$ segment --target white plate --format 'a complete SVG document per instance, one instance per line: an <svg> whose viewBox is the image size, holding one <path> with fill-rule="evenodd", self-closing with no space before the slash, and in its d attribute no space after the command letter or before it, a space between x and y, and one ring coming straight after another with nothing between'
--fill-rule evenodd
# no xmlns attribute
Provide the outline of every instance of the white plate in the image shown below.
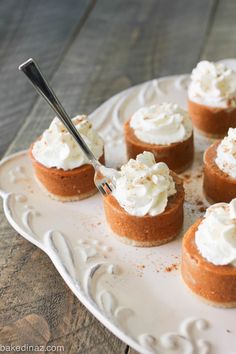
<svg viewBox="0 0 236 354"><path fill-rule="evenodd" d="M0 167L0 193L3 199L5 214L11 225L25 238L39 247L47 253L65 281L81 302L110 330L122 340L141 353L157 353L161 354L182 353L204 354L208 353L221 354L235 354L236 330L236 310L219 309L208 306L193 296L181 281L179 270L181 247L181 237L171 243L155 248L136 248L120 243L107 227L103 212L102 200L99 194L84 201L69 203L61 203L50 199L41 191L34 179L31 165L26 152L21 152L2 160ZM125 152L122 134L122 124L136 109L143 105L166 100L175 102L186 108L186 87L189 76L183 75L157 79L131 88L113 97L101 106L91 115L91 119L106 141L106 154L109 165L117 166L125 161ZM184 231L201 214L202 202L207 205L202 195L200 174L202 165L202 152L210 142L200 137L195 137L196 150L194 166L185 176L186 199ZM228 64L236 69L236 60L227 60Z"/></svg>

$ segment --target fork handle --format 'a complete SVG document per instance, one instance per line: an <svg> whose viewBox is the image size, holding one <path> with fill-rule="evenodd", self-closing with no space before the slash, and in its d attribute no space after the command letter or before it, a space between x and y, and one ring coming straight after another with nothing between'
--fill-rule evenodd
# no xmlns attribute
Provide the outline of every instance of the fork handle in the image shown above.
<svg viewBox="0 0 236 354"><path fill-rule="evenodd" d="M92 152L87 145L74 125L70 118L66 112L52 89L44 77L38 66L34 60L31 58L19 66L19 70L23 71L23 72L27 77L33 85L36 90L47 102L55 112L57 116L66 127L76 141L80 146L83 151L89 160L95 167L99 164Z"/></svg>

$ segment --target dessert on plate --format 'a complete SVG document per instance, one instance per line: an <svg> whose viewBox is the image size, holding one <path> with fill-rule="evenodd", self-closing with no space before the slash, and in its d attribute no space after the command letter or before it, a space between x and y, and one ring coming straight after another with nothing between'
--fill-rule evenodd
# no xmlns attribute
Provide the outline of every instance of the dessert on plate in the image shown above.
<svg viewBox="0 0 236 354"><path fill-rule="evenodd" d="M144 151L148 151L153 152L156 162L165 162L171 170L177 173L182 172L190 166L193 160L194 149L193 142L193 132L191 120L187 113L175 103L162 103L154 105L142 107L132 115L132 117L124 124L124 131L128 158L135 158L136 156Z"/></svg>
<svg viewBox="0 0 236 354"><path fill-rule="evenodd" d="M86 198L96 193L97 189L94 184L94 170L93 166L89 164L87 158L81 149L67 130L56 116L50 125L36 141L30 146L29 153L34 169L36 178L46 191L48 195L55 199L62 201L72 201ZM72 119L75 126L95 156L100 162L104 163L104 146L102 138L94 131L91 124L84 115L79 115Z"/></svg>
<svg viewBox="0 0 236 354"><path fill-rule="evenodd" d="M205 151L204 158L204 163L203 186L204 192L207 199L211 202L230 202L234 198L236 198L236 129L230 128L226 137L222 141L218 141L213 144Z"/></svg>
<svg viewBox="0 0 236 354"><path fill-rule="evenodd" d="M112 193L104 198L104 208L107 221L114 233L119 236L120 240L131 245L144 247L157 246L168 242L175 238L179 233L182 227L183 221L183 214L184 192L182 181L174 172L170 171L167 165L162 162L156 164L153 153L145 152L136 156L136 160L132 159L126 164L122 166L120 171L105 169L104 174L113 179L115 187Z"/></svg>
<svg viewBox="0 0 236 354"><path fill-rule="evenodd" d="M229 203L220 203L210 206L207 210L204 218L196 221L189 229L183 238L182 255L182 262L181 269L182 277L187 286L201 299L212 305L220 307L236 307L236 198Z"/></svg>
<svg viewBox="0 0 236 354"><path fill-rule="evenodd" d="M188 90L188 103L189 113L194 125L200 133L211 138L221 138L225 136L230 127L236 128L236 72L232 70L222 63L215 63L204 60L204 61L199 62L195 69L193 69L191 76L191 81Z"/></svg>

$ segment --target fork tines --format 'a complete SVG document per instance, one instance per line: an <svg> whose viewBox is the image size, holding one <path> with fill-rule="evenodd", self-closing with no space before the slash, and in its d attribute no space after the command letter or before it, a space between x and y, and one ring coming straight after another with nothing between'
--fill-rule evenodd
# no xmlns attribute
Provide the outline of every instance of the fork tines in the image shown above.
<svg viewBox="0 0 236 354"><path fill-rule="evenodd" d="M112 183L110 182L109 184L106 180L106 182L100 182L97 186L97 187L99 190L103 195L108 195L113 191L114 187Z"/></svg>

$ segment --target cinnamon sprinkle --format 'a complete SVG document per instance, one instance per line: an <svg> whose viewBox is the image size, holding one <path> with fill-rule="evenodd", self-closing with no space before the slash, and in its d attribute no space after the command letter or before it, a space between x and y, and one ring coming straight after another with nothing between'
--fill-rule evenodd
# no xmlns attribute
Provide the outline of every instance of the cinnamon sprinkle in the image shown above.
<svg viewBox="0 0 236 354"><path fill-rule="evenodd" d="M176 263L171 264L173 265L168 266L165 268L165 272L170 272L174 270L178 270L178 264Z"/></svg>

